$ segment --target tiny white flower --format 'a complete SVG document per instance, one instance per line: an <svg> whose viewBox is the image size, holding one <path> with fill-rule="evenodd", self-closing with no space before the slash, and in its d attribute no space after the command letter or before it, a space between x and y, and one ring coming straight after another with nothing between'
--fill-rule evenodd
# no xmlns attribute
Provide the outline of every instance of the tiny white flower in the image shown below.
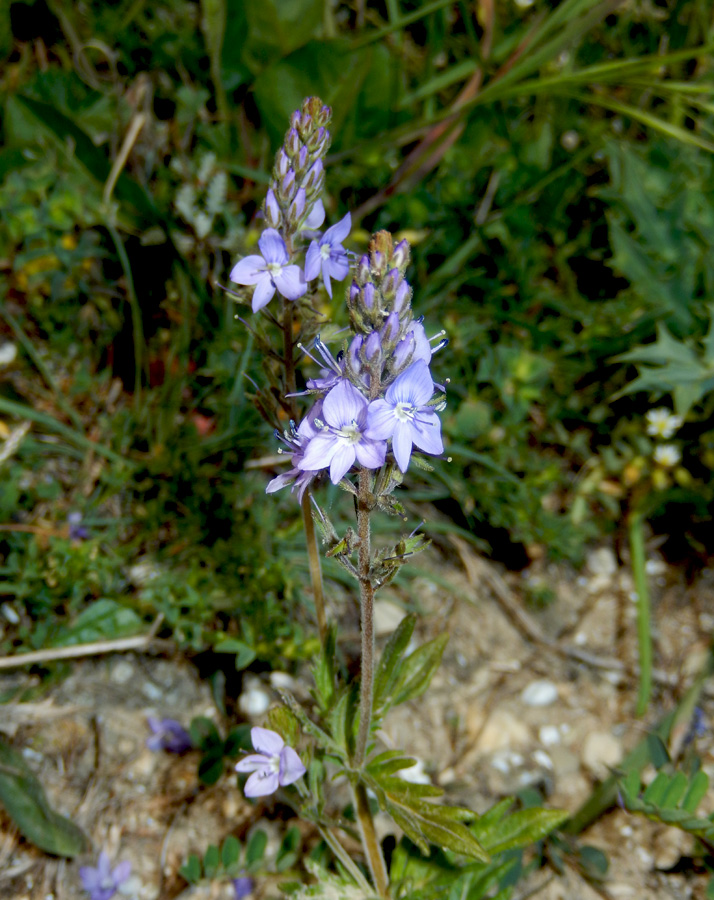
<svg viewBox="0 0 714 900"><path fill-rule="evenodd" d="M660 407L661 408L651 409L646 413L647 431L648 435L666 440L672 437L681 426L683 421L681 416L674 414L666 408Z"/></svg>
<svg viewBox="0 0 714 900"><path fill-rule="evenodd" d="M664 444L655 448L653 456L655 462L666 468L670 468L676 466L681 460L681 452L677 446L672 444Z"/></svg>

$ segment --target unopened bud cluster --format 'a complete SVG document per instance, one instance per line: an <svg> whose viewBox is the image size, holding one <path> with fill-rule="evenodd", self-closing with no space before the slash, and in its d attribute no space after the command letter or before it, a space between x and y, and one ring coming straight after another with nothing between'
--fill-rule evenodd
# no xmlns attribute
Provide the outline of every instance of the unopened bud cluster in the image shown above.
<svg viewBox="0 0 714 900"><path fill-rule="evenodd" d="M286 134L283 145L278 151L273 170L273 178L264 203L265 220L268 227L279 230L285 240L296 233L305 223L311 211L319 199L324 186L324 168L322 160L330 145L330 133L327 128L331 117L331 110L318 98L312 97L305 100L301 109L294 112L291 118L291 127Z"/></svg>

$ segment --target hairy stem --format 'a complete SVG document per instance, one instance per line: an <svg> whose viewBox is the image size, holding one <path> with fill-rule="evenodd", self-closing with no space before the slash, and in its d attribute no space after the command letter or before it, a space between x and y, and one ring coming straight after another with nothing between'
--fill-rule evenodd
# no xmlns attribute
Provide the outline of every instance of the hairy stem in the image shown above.
<svg viewBox="0 0 714 900"><path fill-rule="evenodd" d="M646 575L644 538L642 517L640 513L632 513L629 522L629 536L631 561L637 596L637 622L640 674L637 709L636 714L641 717L645 712L650 699L652 682L652 650L650 601Z"/></svg>
<svg viewBox="0 0 714 900"><path fill-rule="evenodd" d="M379 897L388 898L388 874L375 828L365 787L361 783L357 783L353 788L354 799L358 825L362 842L371 876Z"/></svg>
<svg viewBox="0 0 714 900"><path fill-rule="evenodd" d="M357 519L359 543L359 557L358 564L360 591L361 656L359 724L353 761L355 767L361 766L364 761L371 725L373 698L374 666L375 647L373 613L374 599L374 589L371 576L371 556L370 513L369 497L370 493L370 471L362 467L359 474L359 491L357 503Z"/></svg>
<svg viewBox="0 0 714 900"><path fill-rule="evenodd" d="M358 564L360 591L361 633L361 661L359 726L352 763L356 769L364 763L371 727L373 696L375 644L373 615L374 591L371 574L370 495L370 471L361 467L359 477L359 492L357 500L357 521L359 541ZM359 782L353 785L356 812L363 846L374 885L380 897L388 897L388 877L364 786Z"/></svg>

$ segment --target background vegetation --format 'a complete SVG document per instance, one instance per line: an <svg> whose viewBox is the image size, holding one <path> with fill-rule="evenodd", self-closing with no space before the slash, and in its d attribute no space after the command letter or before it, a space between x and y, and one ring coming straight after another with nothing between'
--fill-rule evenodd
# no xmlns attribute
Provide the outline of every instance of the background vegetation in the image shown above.
<svg viewBox="0 0 714 900"><path fill-rule="evenodd" d="M438 374L451 379L445 429L452 460L409 479L410 512L428 517L430 531L456 530L515 568L548 554L579 563L587 544L622 527L635 510L668 537L669 552L694 567L710 554L714 456L711 307L714 296L713 15L709 0L515 2L243 0L86 0L73 4L40 0L4 4L0 10L2 149L0 153L0 438L0 546L1 654L134 633L161 614L164 628L195 654L215 646L236 656L236 663L285 665L313 654L297 506L293 497L264 495L275 442L251 404L251 378L260 372L249 334L222 288L232 263L255 245L261 226L255 219L290 112L314 93L334 108L327 203L330 220L352 210L358 251L371 231L387 227L412 241L415 306L433 332L445 327L451 343L439 356ZM674 404L687 420L675 439L683 460L669 467L656 463L643 416L653 404Z"/></svg>

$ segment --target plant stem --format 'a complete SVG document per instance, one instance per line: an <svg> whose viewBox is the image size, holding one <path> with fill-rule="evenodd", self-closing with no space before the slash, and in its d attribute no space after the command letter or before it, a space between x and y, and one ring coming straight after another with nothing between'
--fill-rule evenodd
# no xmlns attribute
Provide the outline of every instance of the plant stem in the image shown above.
<svg viewBox="0 0 714 900"><path fill-rule="evenodd" d="M374 885L380 897L384 898L388 897L388 876L374 824L365 787L360 782L352 786L358 824L364 850Z"/></svg>
<svg viewBox="0 0 714 900"><path fill-rule="evenodd" d="M309 492L305 491L301 505L301 509L307 548L309 569L320 639L323 645L327 634L327 625L320 555L310 504ZM285 394L295 394L297 389L294 354L293 327L293 303L283 298L283 314L282 321L285 371ZM297 414L295 409L294 398L290 398L291 413L294 419Z"/></svg>
<svg viewBox="0 0 714 900"><path fill-rule="evenodd" d="M361 467L359 477L359 492L357 502L357 521L359 541L359 561L358 565L360 589L361 631L361 646L359 726L352 763L355 768L361 767L364 762L370 733L373 701L374 665L375 648L373 615L374 591L371 574L370 496L371 492L370 471ZM363 846L374 885L380 897L388 897L388 875L377 836L364 785L357 781L353 786L356 813Z"/></svg>
<svg viewBox="0 0 714 900"><path fill-rule="evenodd" d="M327 625L321 566L321 562L313 518L310 503L310 493L306 490L301 503L301 508L307 548L309 568L314 600L318 627L321 642L324 646L327 634Z"/></svg>
<svg viewBox="0 0 714 900"><path fill-rule="evenodd" d="M371 550L369 497L370 493L370 471L362 466L359 475L359 493L357 503L357 517L359 544L360 621L361 627L361 652L359 726L353 761L355 767L360 767L364 761L371 725L373 698L374 664L375 647L373 613L374 599L374 589L371 577Z"/></svg>
<svg viewBox="0 0 714 900"><path fill-rule="evenodd" d="M640 717L647 709L651 693L652 677L652 647L650 623L651 615L645 564L645 552L642 517L640 513L632 513L629 518L628 532L632 567L638 601L638 614L637 627L638 633L640 674L638 698L636 713Z"/></svg>

